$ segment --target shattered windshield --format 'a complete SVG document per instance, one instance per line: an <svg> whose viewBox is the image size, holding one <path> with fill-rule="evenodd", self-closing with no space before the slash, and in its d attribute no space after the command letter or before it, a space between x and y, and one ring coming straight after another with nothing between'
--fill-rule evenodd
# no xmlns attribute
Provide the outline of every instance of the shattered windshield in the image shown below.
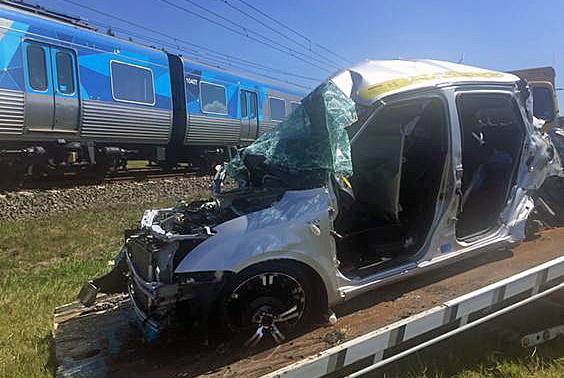
<svg viewBox="0 0 564 378"><path fill-rule="evenodd" d="M346 128L358 120L354 102L348 97L330 80L316 89L305 98L288 119L262 135L252 144L243 150L227 167L227 175L246 185L256 187L282 187L290 189L307 189L324 185L329 174L333 173L344 176L351 176L352 170L350 144Z"/></svg>

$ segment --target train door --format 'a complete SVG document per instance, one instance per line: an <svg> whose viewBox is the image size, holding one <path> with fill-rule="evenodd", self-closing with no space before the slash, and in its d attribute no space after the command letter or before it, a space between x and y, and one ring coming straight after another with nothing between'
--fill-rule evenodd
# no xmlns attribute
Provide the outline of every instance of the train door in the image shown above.
<svg viewBox="0 0 564 378"><path fill-rule="evenodd" d="M52 130L54 119L54 98L52 84L52 72L49 46L33 42L24 42L24 63L26 74L25 117L25 123L28 130Z"/></svg>
<svg viewBox="0 0 564 378"><path fill-rule="evenodd" d="M257 138L259 129L258 121L258 96L255 91L241 90L241 141L253 141Z"/></svg>
<svg viewBox="0 0 564 378"><path fill-rule="evenodd" d="M56 47L51 47L51 56L54 80L54 95L55 113L53 129L63 131L77 131L79 123L79 103L77 87L76 66L76 59L73 51Z"/></svg>
<svg viewBox="0 0 564 378"><path fill-rule="evenodd" d="M35 42L24 42L24 65L26 82L25 119L26 126L29 131L77 131L79 122L79 105L77 85L76 60L73 51Z"/></svg>

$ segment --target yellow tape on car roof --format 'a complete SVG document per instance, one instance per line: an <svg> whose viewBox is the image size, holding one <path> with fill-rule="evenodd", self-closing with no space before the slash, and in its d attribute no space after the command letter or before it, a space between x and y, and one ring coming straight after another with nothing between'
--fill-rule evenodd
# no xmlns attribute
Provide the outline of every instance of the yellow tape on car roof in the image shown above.
<svg viewBox="0 0 564 378"><path fill-rule="evenodd" d="M374 99L385 93L397 90L403 87L428 81L435 81L438 79L463 78L490 78L503 77L502 73L490 71L486 72L470 72L449 71L440 73L424 74L394 79L369 86L359 91L359 95L362 100L367 101Z"/></svg>

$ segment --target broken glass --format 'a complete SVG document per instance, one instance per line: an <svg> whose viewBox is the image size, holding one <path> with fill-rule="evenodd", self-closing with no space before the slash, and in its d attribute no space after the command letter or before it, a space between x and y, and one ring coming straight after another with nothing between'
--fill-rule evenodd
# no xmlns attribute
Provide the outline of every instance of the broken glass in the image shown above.
<svg viewBox="0 0 564 378"><path fill-rule="evenodd" d="M290 189L305 189L323 186L326 182L329 174L334 173L341 176L351 176L352 170L350 144L346 128L358 120L354 102L348 97L333 83L330 81L320 86L302 100L301 105L285 120L261 136L231 161L227 168L228 175L241 183L255 187L282 187Z"/></svg>

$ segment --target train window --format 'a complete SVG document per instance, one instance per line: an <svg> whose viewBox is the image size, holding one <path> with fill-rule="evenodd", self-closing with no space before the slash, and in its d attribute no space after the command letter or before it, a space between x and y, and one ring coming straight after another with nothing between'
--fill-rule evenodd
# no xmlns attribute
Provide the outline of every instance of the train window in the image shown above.
<svg viewBox="0 0 564 378"><path fill-rule="evenodd" d="M74 86L73 63L73 58L71 54L67 52L57 51L56 56L56 65L57 75L58 89L61 93L66 94L71 94L75 92Z"/></svg>
<svg viewBox="0 0 564 378"><path fill-rule="evenodd" d="M250 118L256 118L257 116L258 98L257 93L253 92L249 92L250 96Z"/></svg>
<svg viewBox="0 0 564 378"><path fill-rule="evenodd" d="M247 92L245 91L241 91L241 116L242 118L246 118L248 114L247 107Z"/></svg>
<svg viewBox="0 0 564 378"><path fill-rule="evenodd" d="M271 116L271 120L281 121L285 119L286 118L285 101L282 99L271 97L269 99L270 110Z"/></svg>
<svg viewBox="0 0 564 378"><path fill-rule="evenodd" d="M203 112L221 114L227 114L226 90L224 86L204 82L200 82L201 108Z"/></svg>
<svg viewBox="0 0 564 378"><path fill-rule="evenodd" d="M155 103L155 97L152 71L148 68L133 65L115 61L111 61L110 65L111 71L111 78L113 98L118 101L146 104L151 105Z"/></svg>
<svg viewBox="0 0 564 378"><path fill-rule="evenodd" d="M292 113L302 104L299 102L295 102L293 101L290 103L291 107L291 111Z"/></svg>
<svg viewBox="0 0 564 378"><path fill-rule="evenodd" d="M28 73L29 83L32 89L39 91L46 91L48 87L47 68L45 55L45 51L42 47L38 45L31 44L27 46L27 57Z"/></svg>

